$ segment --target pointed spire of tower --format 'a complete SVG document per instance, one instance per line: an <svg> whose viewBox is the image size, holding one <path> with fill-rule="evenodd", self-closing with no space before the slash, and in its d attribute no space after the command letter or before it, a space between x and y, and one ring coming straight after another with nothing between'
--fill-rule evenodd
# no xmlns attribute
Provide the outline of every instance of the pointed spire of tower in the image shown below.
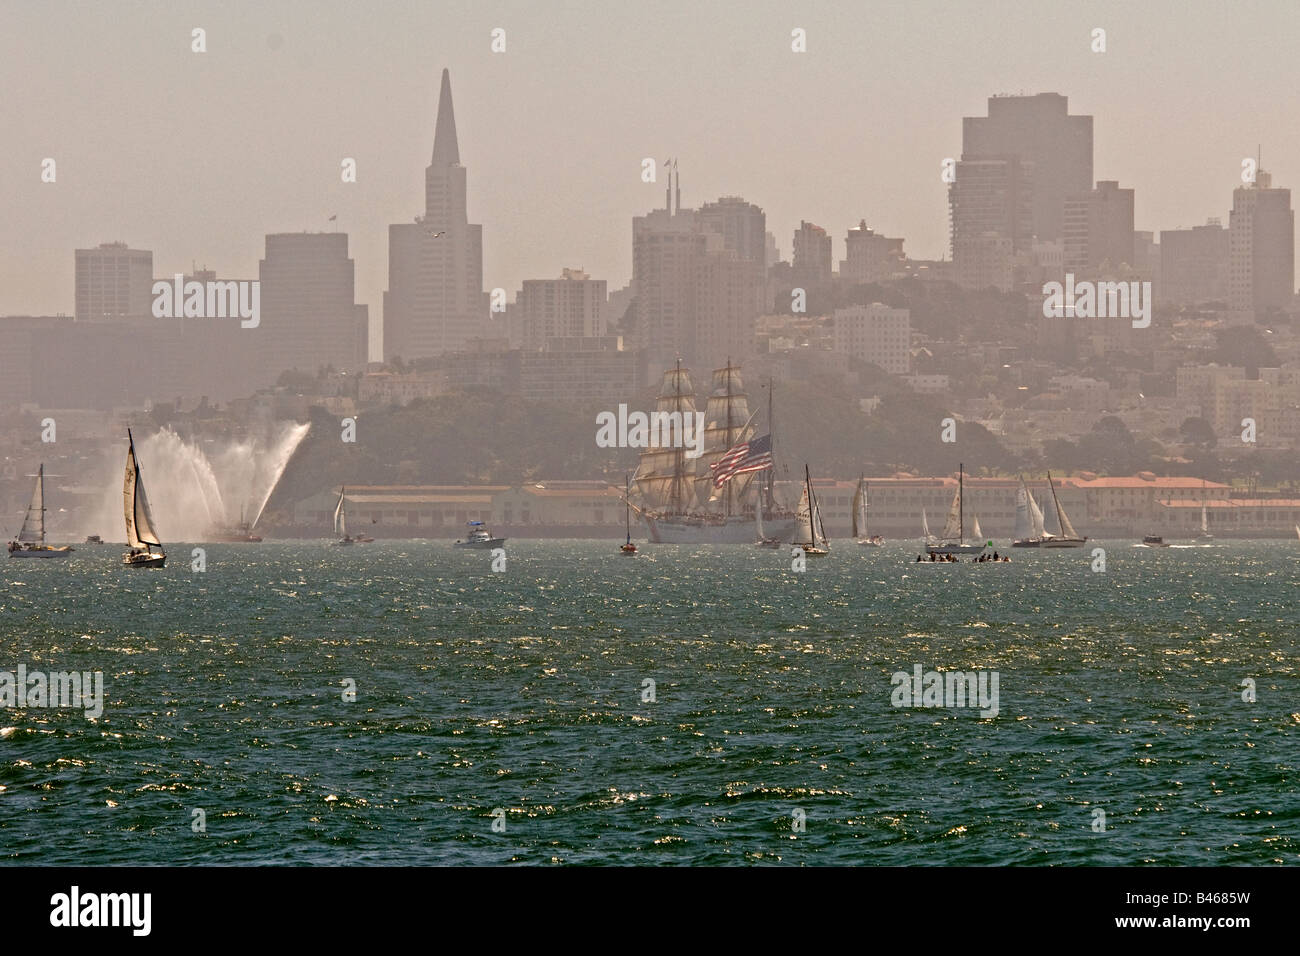
<svg viewBox="0 0 1300 956"><path fill-rule="evenodd" d="M449 75L449 69L443 68L434 142L431 166L444 166L459 165L460 161Z"/></svg>

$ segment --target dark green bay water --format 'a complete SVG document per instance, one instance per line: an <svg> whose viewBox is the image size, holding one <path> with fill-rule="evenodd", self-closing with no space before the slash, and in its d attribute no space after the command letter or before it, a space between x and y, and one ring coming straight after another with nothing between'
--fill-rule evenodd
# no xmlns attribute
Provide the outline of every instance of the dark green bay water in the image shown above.
<svg viewBox="0 0 1300 956"><path fill-rule="evenodd" d="M915 543L863 550L846 541L796 575L786 554L749 547L646 546L634 560L617 556L618 542L511 542L505 573L492 573L489 553L454 550L445 542L380 543L344 549L309 543L207 546L208 571L191 572L188 547L174 544L165 570L123 569L119 546L83 547L67 562L6 560L0 610L0 670L102 670L106 710L92 722L79 709L0 709L0 862L39 864L502 864L1268 864L1300 861L1300 682L1296 682L1300 551L1294 541L1148 551L1106 541L1107 572L1093 573L1091 551L1015 552L1012 565L915 566ZM985 719L973 708L893 707L891 673L926 669L998 671L999 715ZM1242 701L1242 679L1255 680L1258 700ZM193 810L206 813L206 832L192 832ZM641 700L645 680L655 681L655 702ZM806 831L792 830L795 810L806 815Z"/></svg>

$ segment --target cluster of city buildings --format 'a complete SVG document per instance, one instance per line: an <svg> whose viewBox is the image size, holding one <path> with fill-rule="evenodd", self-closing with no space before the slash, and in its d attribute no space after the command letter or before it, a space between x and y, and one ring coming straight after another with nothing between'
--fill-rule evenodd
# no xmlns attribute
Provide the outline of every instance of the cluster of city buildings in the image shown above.
<svg viewBox="0 0 1300 956"><path fill-rule="evenodd" d="M1135 230L1136 190L1093 177L1093 116L1070 114L1066 97L1055 93L990 97L986 116L963 118L961 155L946 170L951 234L949 259L909 259L902 238L878 234L861 218L846 231L838 261L831 232L806 220L793 232L790 261L782 260L762 207L734 195L686 208L675 161L668 164L663 206L632 219L632 276L621 289L578 268L558 268L556 276L525 280L513 298L483 287L483 226L467 221L468 170L461 158L449 76L444 69L422 214L389 228L387 289L382 302L383 362L370 363L369 307L357 299L346 232L268 234L256 277L220 277L196 267L181 283L258 283L261 311L256 323L158 311L155 287L176 277L155 275L152 252L115 241L76 250L74 315L0 317L0 407L28 410L139 409L163 402L220 404L247 413L303 416L313 403L343 414L484 385L531 400L607 405L650 391L677 358L701 372L731 362L746 366L749 378L841 382L869 413L880 402L869 383L884 373L915 392L941 396L961 420L981 422L1012 451L1039 451L1046 439L1080 437L1103 413L1120 417L1136 434L1168 436L1191 416L1206 420L1225 447L1238 443L1243 418L1255 422L1259 447L1300 446L1300 348L1291 193L1256 167L1233 192L1228 220L1158 232ZM1150 282L1157 321L1141 329L1123 315L1092 319L1046 314L1043 287L1064 278ZM1239 326L1266 334L1275 361L1263 369L1211 359L1224 330ZM1001 295L1002 318L1018 330L1009 338L967 319L976 296ZM313 380L284 394L258 397L293 370Z"/></svg>

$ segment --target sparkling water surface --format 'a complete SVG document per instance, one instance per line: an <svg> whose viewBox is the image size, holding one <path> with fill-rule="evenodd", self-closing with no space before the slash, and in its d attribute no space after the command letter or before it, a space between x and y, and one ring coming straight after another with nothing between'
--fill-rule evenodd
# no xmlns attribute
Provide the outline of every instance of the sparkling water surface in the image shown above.
<svg viewBox="0 0 1300 956"><path fill-rule="evenodd" d="M871 549L844 540L796 574L786 550L645 545L637 558L620 557L617 541L509 541L506 571L493 573L490 552L453 549L448 542L382 542L339 549L320 542L206 545L207 572L191 571L190 545L171 545L165 569L123 569L118 545L81 546L69 560L6 560L0 604L0 669L103 671L106 709L97 721L74 709L0 708L0 862L37 864L1108 864L1264 864L1300 862L1300 684L1296 681L1300 548L1294 540L1146 550L1104 541L1106 572L1093 572L1093 550L1012 551L1012 564L916 565L916 542ZM931 669L999 672L999 715L984 719L977 708L893 707L891 674ZM1242 700L1245 678L1255 681L1255 702ZM196 808L206 814L206 832L194 832Z"/></svg>

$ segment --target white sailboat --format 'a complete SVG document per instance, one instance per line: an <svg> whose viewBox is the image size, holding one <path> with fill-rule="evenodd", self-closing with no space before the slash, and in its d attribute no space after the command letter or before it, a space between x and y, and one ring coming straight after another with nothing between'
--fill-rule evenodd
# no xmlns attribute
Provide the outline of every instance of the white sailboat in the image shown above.
<svg viewBox="0 0 1300 956"><path fill-rule="evenodd" d="M815 493L812 488L809 468L805 465L805 484L797 512L797 528L792 544L802 548L806 555L821 556L829 553L829 541L826 535Z"/></svg>
<svg viewBox="0 0 1300 956"><path fill-rule="evenodd" d="M982 552L987 545L982 540L977 544L967 542L964 536L963 492L964 478L964 465L959 465L958 486L949 510L943 531L935 543L927 546L927 551L933 554L943 555L952 554L973 554Z"/></svg>
<svg viewBox="0 0 1300 956"><path fill-rule="evenodd" d="M1040 546L1041 536L1035 532L1036 525L1041 529L1041 512L1038 512L1039 521L1035 521L1033 513L1036 507L1022 477L1018 477L1019 485L1016 492L1016 514L1012 545L1016 548L1035 548Z"/></svg>
<svg viewBox="0 0 1300 956"><path fill-rule="evenodd" d="M39 558L65 557L74 551L70 546L52 546L46 545L43 462L38 469L34 491L17 538L8 544L9 557L20 558L32 557Z"/></svg>
<svg viewBox="0 0 1300 956"><path fill-rule="evenodd" d="M335 543L340 546L353 545L357 540L348 535L346 525L345 487L341 487L339 497L334 514L334 533L341 536Z"/></svg>
<svg viewBox="0 0 1300 956"><path fill-rule="evenodd" d="M868 484L864 478L860 477L853 499L852 510L852 535L860 546L880 547L885 543L881 535L867 535Z"/></svg>
<svg viewBox="0 0 1300 956"><path fill-rule="evenodd" d="M1209 532L1208 525L1207 505L1203 502L1201 510L1200 532L1198 538L1205 540L1212 540L1215 536Z"/></svg>
<svg viewBox="0 0 1300 956"><path fill-rule="evenodd" d="M1041 506L1037 502L1035 497L1030 492L1029 503L1032 525L1032 537L1041 543L1055 536L1045 530L1045 516Z"/></svg>
<svg viewBox="0 0 1300 956"><path fill-rule="evenodd" d="M928 523L926 512L923 506L922 513L922 540L924 545L928 547L936 543L934 537L931 532Z"/></svg>
<svg viewBox="0 0 1300 956"><path fill-rule="evenodd" d="M1086 542L1087 537L1078 535L1061 505L1057 496L1051 476L1049 471L1047 478L1051 492L1060 532L1059 536L1049 536L1042 543L1042 547L1049 548L1079 548Z"/></svg>
<svg viewBox="0 0 1300 956"><path fill-rule="evenodd" d="M129 567L162 567L167 556L162 548L145 491L134 447L132 434L128 428L129 445L124 478L124 511L127 544L130 550L123 555L123 564ZM152 551L157 546L158 552Z"/></svg>
<svg viewBox="0 0 1300 956"><path fill-rule="evenodd" d="M975 516L973 523L973 535L975 540L982 543L985 539L979 523L978 516Z"/></svg>
<svg viewBox="0 0 1300 956"><path fill-rule="evenodd" d="M1298 539L1300 539L1300 524L1297 524L1295 527L1296 534Z"/></svg>

